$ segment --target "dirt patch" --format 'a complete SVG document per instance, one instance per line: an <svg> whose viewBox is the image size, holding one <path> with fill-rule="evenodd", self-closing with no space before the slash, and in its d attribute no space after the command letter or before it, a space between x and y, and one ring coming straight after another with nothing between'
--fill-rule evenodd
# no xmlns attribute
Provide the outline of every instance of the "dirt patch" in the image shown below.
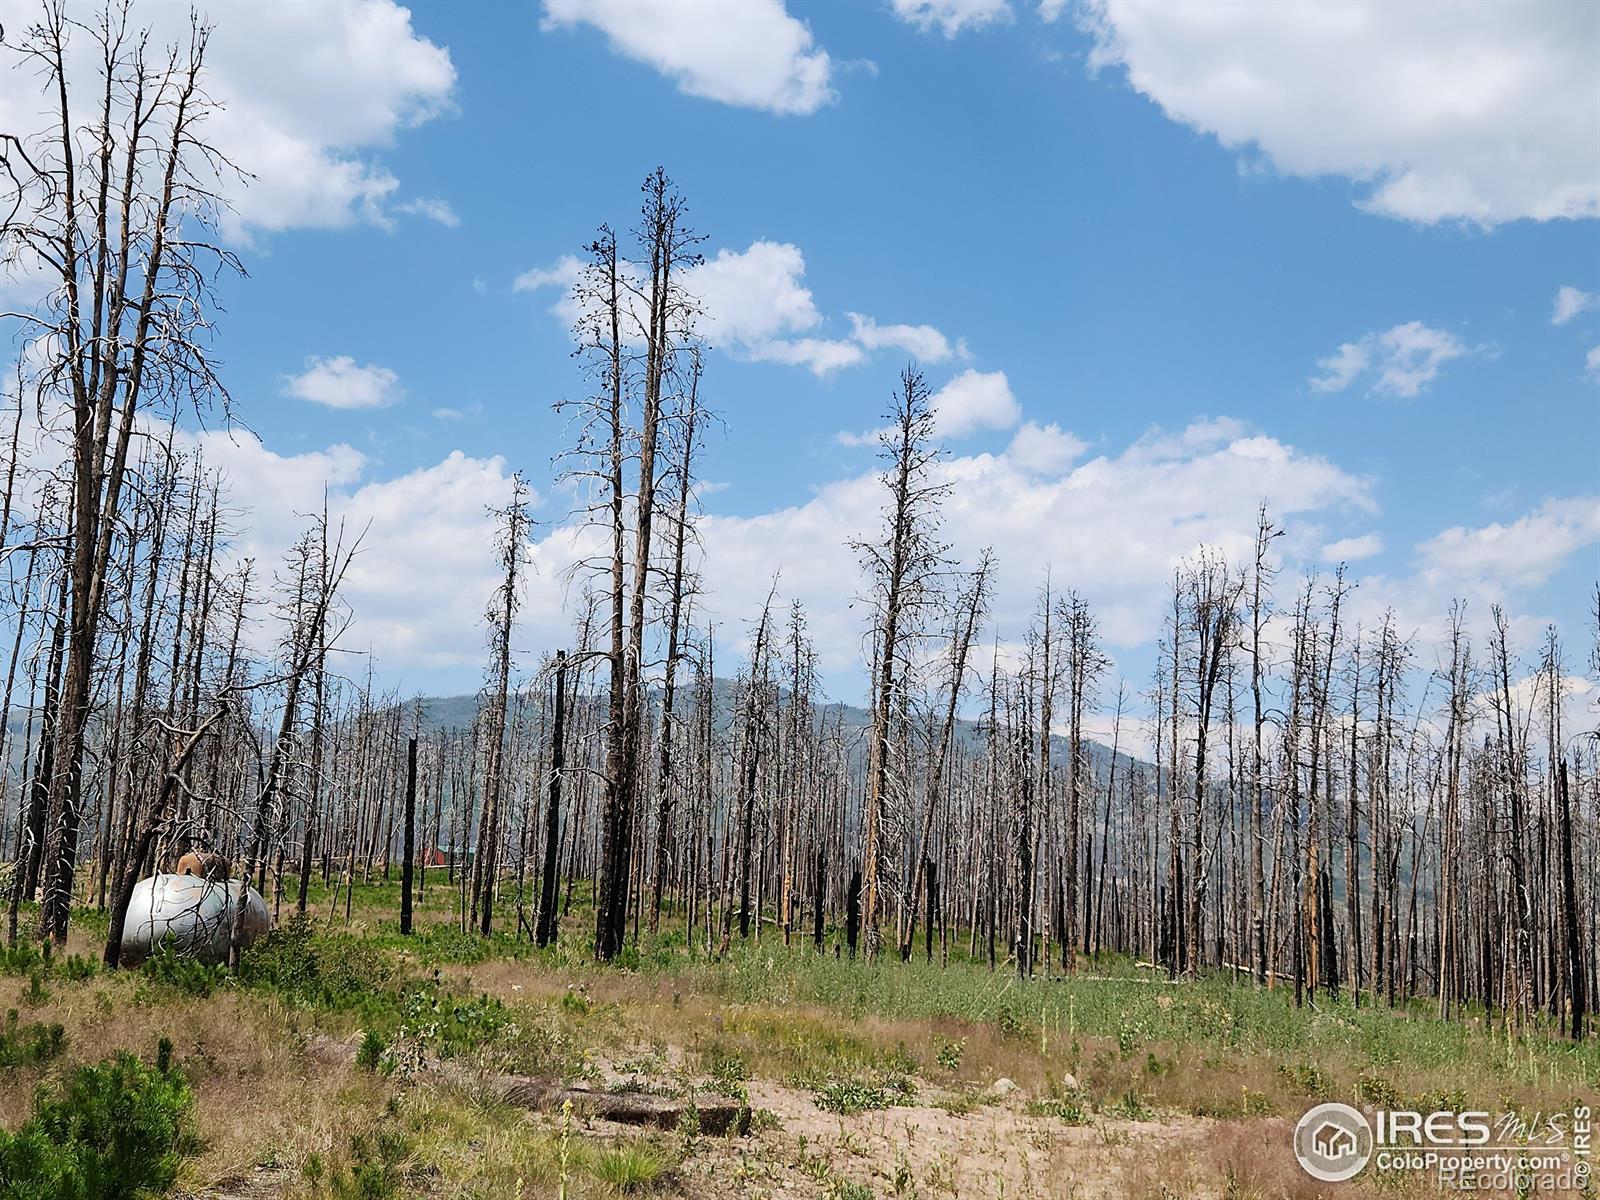
<svg viewBox="0 0 1600 1200"><path fill-rule="evenodd" d="M809 1092L767 1080L747 1083L751 1108L771 1114L777 1122L742 1138L699 1138L679 1171L680 1194L702 1200L852 1196L851 1184L875 1196L959 1197L965 1200L1053 1200L1067 1197L1095 1200L1124 1196L1123 1183L1147 1157L1169 1155L1205 1137L1210 1122L1194 1119L1154 1122L1107 1121L1093 1125L1070 1125L1055 1117L1028 1114L1022 1101L981 1104L960 1112L971 1100L929 1088L912 1104L847 1115L824 1111ZM606 1136L605 1122L596 1122L592 1133Z"/></svg>
<svg viewBox="0 0 1600 1200"><path fill-rule="evenodd" d="M295 1172L287 1166L257 1167L252 1171L221 1182L201 1191L177 1191L173 1200L278 1200L287 1192L295 1177Z"/></svg>

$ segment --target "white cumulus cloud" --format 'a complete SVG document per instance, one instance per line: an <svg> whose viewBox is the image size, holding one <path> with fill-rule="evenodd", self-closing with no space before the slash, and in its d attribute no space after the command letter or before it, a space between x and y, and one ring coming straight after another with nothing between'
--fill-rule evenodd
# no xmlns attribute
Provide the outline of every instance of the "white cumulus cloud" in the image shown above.
<svg viewBox="0 0 1600 1200"><path fill-rule="evenodd" d="M1140 645L1157 634L1173 565L1203 544L1217 546L1242 563L1251 551L1256 507L1267 496L1275 516L1306 521L1315 513L1374 512L1370 482L1265 435L1251 434L1234 421L1202 422L1173 434L1155 432L1114 453L1039 470L1004 455L977 453L944 459L941 476L953 485L942 507L941 537L969 564L984 546L994 547L998 560L995 616L1000 637L1016 637L1025 628L1044 566L1089 597L1111 644ZM846 543L870 535L882 522L883 489L875 469L826 484L804 503L752 516L711 516L704 525L706 605L741 621L758 610L773 571L784 568L783 587L806 603L827 668L855 669L862 653L862 617L838 601L860 590L859 566Z"/></svg>
<svg viewBox="0 0 1600 1200"><path fill-rule="evenodd" d="M1353 561L1382 542L1376 532L1325 545L1306 540L1327 522L1378 515L1371 481L1232 419L1219 417L1172 431L1154 430L1122 448L1080 463L1024 464L1010 454L958 454L937 467L952 488L942 507L941 536L955 557L970 564L986 545L997 552L993 628L1002 641L1018 640L1031 618L1043 569L1088 598L1113 651L1149 647L1159 635L1174 566L1204 544L1243 564L1252 551L1257 505L1265 498L1274 517L1291 533L1278 544L1287 578L1322 561ZM504 460L451 453L436 463L382 479L360 452L344 444L299 454L274 454L248 434L195 434L208 462L223 470L243 527L231 551L273 566L326 497L333 518L366 535L344 591L356 618L340 645L347 651L373 650L382 677L412 686L462 688L484 662L482 608L496 581L490 507L504 503L511 481ZM702 521L698 570L707 587L697 604L702 620L713 620L732 654L777 571L785 597L805 603L831 693L848 698L861 683L865 616L843 600L860 592L860 566L848 544L881 528L883 491L877 467L823 483L801 502L741 516L710 511ZM1600 496L1552 499L1514 522L1448 529L1418 546L1413 574L1353 576L1351 620L1371 629L1391 607L1402 630L1436 645L1452 598L1465 598L1476 637L1493 601L1516 603L1600 538ZM524 657L570 642L578 588L570 568L601 550L600 534L560 517L538 529L528 549L527 596L515 643ZM1537 640L1543 620L1513 608L1513 635L1526 646Z"/></svg>
<svg viewBox="0 0 1600 1200"><path fill-rule="evenodd" d="M1485 580L1512 586L1531 587L1544 583L1572 554L1600 540L1600 495L1552 499L1515 521L1472 528L1461 526L1450 528L1418 546L1417 555L1422 572L1457 580Z"/></svg>
<svg viewBox="0 0 1600 1200"><path fill-rule="evenodd" d="M234 241L248 241L256 233L301 228L337 228L360 222L390 225L400 182L379 156L404 131L450 110L456 74L448 51L414 32L410 10L388 0L320 0L316 3L226 4L203 9L214 28L208 45L205 93L219 106L198 131L251 180L225 169L214 182L229 207L224 215L224 232ZM0 72L0 106L9 132L44 130L52 98L42 90L43 78L30 69L10 64ZM149 24L153 49L188 41L188 4L135 4L130 16L135 28ZM92 78L97 68L90 39L81 29L73 31L67 70L78 78ZM18 34L43 10L35 4L15 4L6 22L8 34ZM87 22L101 5L73 0L68 15ZM89 88L76 101L80 109L93 102ZM411 201L411 205L439 205L443 201Z"/></svg>
<svg viewBox="0 0 1600 1200"><path fill-rule="evenodd" d="M865 355L859 346L851 342L831 339L799 338L784 340L780 339L755 343L746 348L745 355L754 361L773 362L794 366L803 366L822 377L840 368L858 365L865 360Z"/></svg>
<svg viewBox="0 0 1600 1200"><path fill-rule="evenodd" d="M1016 426L1021 411L1003 371L981 372L970 369L958 375L933 395L931 402L938 436L948 439L959 439L981 430L1003 430Z"/></svg>
<svg viewBox="0 0 1600 1200"><path fill-rule="evenodd" d="M1017 639L1031 617L1043 568L1090 600L1111 649L1147 646L1158 636L1174 565L1204 544L1243 564L1252 552L1256 506L1263 500L1292 535L1281 542L1282 565L1292 573L1326 561L1354 562L1382 550L1378 531L1327 544L1305 540L1326 522L1377 514L1372 481L1226 417L1172 431L1154 430L1121 449L1083 462L1025 462L1011 453L954 455L937 468L952 488L942 507L941 535L955 557L971 563L985 545L997 551L994 627L1001 639ZM198 434L208 461L224 469L234 503L248 513L234 551L274 564L327 494L332 516L367 534L345 590L357 618L343 644L347 650L373 649L385 676L416 679L418 671L472 672L483 661L481 612L495 581L490 506L503 503L511 483L504 461L452 453L439 462L381 480L361 453L344 444L297 455L273 454L247 435ZM862 672L864 617L841 599L859 592L861 570L849 544L881 527L883 487L875 467L825 483L802 502L748 515L708 513L701 525L702 614L733 640L765 598L768 581L780 571L784 595L804 602L834 695L850 695ZM1403 630L1437 642L1451 599L1467 598L1470 616L1481 626L1489 602L1518 600L1600 539L1600 496L1552 499L1513 522L1449 529L1417 546L1412 575L1354 577L1350 617L1371 628L1391 606ZM567 521L541 527L529 548L528 598L516 645L529 652L567 643L575 609L571 566L599 549L598 534ZM1514 617L1514 634L1527 645L1540 634L1536 618Z"/></svg>
<svg viewBox="0 0 1600 1200"><path fill-rule="evenodd" d="M391 369L374 364L358 365L352 357L342 355L329 358L313 357L307 360L306 369L298 374L285 377L284 386L287 394L334 409L371 409L390 405L400 398L401 391L397 374Z"/></svg>
<svg viewBox="0 0 1600 1200"><path fill-rule="evenodd" d="M1366 380L1372 393L1407 398L1415 397L1434 381L1445 364L1469 353L1471 348L1449 332L1427 326L1419 321L1411 321L1382 332L1369 333L1357 341L1343 343L1335 354L1317 361L1322 374L1311 379L1310 385L1314 391L1325 393L1343 391L1359 380Z"/></svg>
<svg viewBox="0 0 1600 1200"><path fill-rule="evenodd" d="M792 243L758 239L742 250L722 248L682 274L681 285L702 306L698 328L710 344L736 358L806 367L819 377L866 362L873 352L897 348L925 361L939 362L966 351L931 325L880 325L865 314L849 313L852 330L848 337L826 336L827 322L806 282L807 266L802 250ZM570 328L582 313L574 288L583 272L583 262L568 254L549 266L528 269L514 278L513 291L539 292L548 289L558 292L551 311ZM635 264L620 268L635 279L644 276Z"/></svg>
<svg viewBox="0 0 1600 1200"><path fill-rule="evenodd" d="M823 321L809 289L803 285L806 267L802 251L793 244L758 240L742 251L722 249L686 274L683 287L701 299L706 311L708 337L744 344L758 343L785 334L812 329Z"/></svg>
<svg viewBox="0 0 1600 1200"><path fill-rule="evenodd" d="M792 244L758 240L742 251L722 250L685 274L684 288L701 299L705 311L701 327L709 341L737 357L806 367L819 376L865 361L863 347L851 341L808 335L825 322L804 282L806 266L801 250Z"/></svg>
<svg viewBox="0 0 1600 1200"><path fill-rule="evenodd" d="M440 198L429 198L423 197L404 202L395 206L394 212L425 217L449 228L459 227L460 220L452 205Z"/></svg>
<svg viewBox="0 0 1600 1200"><path fill-rule="evenodd" d="M785 114L811 114L834 98L831 82L832 65L827 51L815 44L809 27L788 14L781 0L738 0L737 4L708 0L672 0L668 3L638 3L633 0L545 0L542 25L547 31L588 25L604 33L613 51L651 67L674 81L684 93L731 105Z"/></svg>
<svg viewBox="0 0 1600 1200"><path fill-rule="evenodd" d="M483 662L483 609L498 580L490 508L504 504L511 491L510 473L501 457L475 458L453 451L438 462L386 479L375 477L368 459L344 443L299 454L276 454L247 432L211 430L192 436L206 463L222 472L230 501L242 512L228 552L235 558L254 557L259 577L277 568L294 540L326 503L333 526L343 523L347 543L360 536L360 547L340 591L354 618L339 644L344 652L373 652L377 667L387 678L414 678L417 670L455 669L454 679ZM560 634L559 614L535 634L544 645Z"/></svg>
<svg viewBox="0 0 1600 1200"><path fill-rule="evenodd" d="M1567 284L1559 288L1555 300L1550 324L1558 326L1563 325L1600 304L1600 297Z"/></svg>
<svg viewBox="0 0 1600 1200"><path fill-rule="evenodd" d="M1086 0L1076 8L1078 20L1094 36L1093 67L1122 66L1130 85L1160 105L1169 118L1217 137L1228 148L1256 151L1282 173L1303 177L1344 176L1365 188L1360 204L1375 213L1423 223L1458 219L1487 226L1523 218L1544 219L1600 216L1600 74L1595 71L1595 47L1600 44L1600 6L1568 0L1439 0L1429 3L1396 3L1391 0L1322 0L1269 4L1246 0Z"/></svg>
<svg viewBox="0 0 1600 1200"><path fill-rule="evenodd" d="M1029 420L1017 430L1006 452L1006 458L1024 470L1039 474L1059 473L1079 457L1087 448L1087 443L1054 423L1042 425Z"/></svg>
<svg viewBox="0 0 1600 1200"><path fill-rule="evenodd" d="M576 256L564 255L551 267L531 268L520 273L513 281L513 291L535 291L553 287L567 293L578 280L583 270L583 264Z"/></svg>
<svg viewBox="0 0 1600 1200"><path fill-rule="evenodd" d="M932 326L901 324L881 325L871 318L851 311L847 315L852 324L852 339L868 351L889 348L903 351L922 363L938 363L944 361L957 352L944 334Z"/></svg>
<svg viewBox="0 0 1600 1200"><path fill-rule="evenodd" d="M1374 532L1340 539L1322 546L1321 557L1324 561L1333 563L1346 562L1353 562L1372 557L1382 552L1385 544L1382 535Z"/></svg>
<svg viewBox="0 0 1600 1200"><path fill-rule="evenodd" d="M994 23L1009 20L1013 15L1008 0L892 0L892 10L899 19L926 31L938 30L947 38L952 38L969 29L978 29Z"/></svg>

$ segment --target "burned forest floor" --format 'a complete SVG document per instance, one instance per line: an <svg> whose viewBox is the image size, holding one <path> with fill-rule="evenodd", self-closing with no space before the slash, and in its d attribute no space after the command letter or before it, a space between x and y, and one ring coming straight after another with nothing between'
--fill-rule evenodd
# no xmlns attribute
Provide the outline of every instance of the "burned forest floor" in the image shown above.
<svg viewBox="0 0 1600 1200"><path fill-rule="evenodd" d="M77 913L66 949L46 957L28 943L1 953L0 1125L16 1131L42 1096L59 1095L72 1072L128 1052L149 1063L160 1054L188 1089L171 1195L199 1200L480 1200L612 1197L1019 1200L1437 1196L1411 1177L1370 1172L1350 1184L1318 1184L1300 1171L1289 1148L1292 1125L1315 1102L1541 1113L1594 1102L1600 1086L1600 1048L1572 1046L1550 1032L1513 1034L1482 1017L1444 1023L1422 1002L1405 1011L1323 998L1297 1009L1290 994L1223 977L1174 983L1125 959L1080 960L1075 975L1019 981L1011 970L963 961L860 962L784 938L770 927L717 957L670 918L608 968L591 961L591 913L577 896L552 949L514 938L515 909L498 914L492 938L460 932L443 872L430 876L413 937L398 935L398 886L375 881L337 899L314 886L307 920L294 920L292 880L275 933L232 972L159 956L140 970L109 973L97 966L106 920L90 908Z"/></svg>

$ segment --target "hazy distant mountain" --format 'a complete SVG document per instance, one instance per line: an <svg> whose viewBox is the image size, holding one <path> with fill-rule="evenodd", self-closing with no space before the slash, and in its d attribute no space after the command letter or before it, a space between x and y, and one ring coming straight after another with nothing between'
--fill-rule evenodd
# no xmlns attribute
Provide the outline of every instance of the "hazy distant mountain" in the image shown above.
<svg viewBox="0 0 1600 1200"><path fill-rule="evenodd" d="M428 696L406 701L404 707L409 711L413 705L420 705L422 730L425 734L454 729L463 730L470 727L477 713L479 698L475 693L446 696ZM813 706L815 711L832 728L838 721L846 731L859 731L864 737L870 723L869 713L863 708L838 701ZM724 735L730 727L737 699L732 681L720 678L716 683L718 728ZM21 753L24 741L27 709L13 708L8 722L7 757L15 762ZM984 743L984 734L977 720L959 719L956 737L970 750L978 750ZM1091 740L1088 753L1096 775L1102 773L1109 767L1112 751L1107 747ZM1057 761L1063 761L1067 749L1066 739L1056 735L1052 740ZM1135 760L1121 752L1119 771Z"/></svg>
<svg viewBox="0 0 1600 1200"><path fill-rule="evenodd" d="M480 697L472 694L423 698L407 703L421 704L422 729L427 733L450 729L464 729L470 726L476 714ZM831 730L838 721L845 731L859 731L864 735L870 724L870 714L863 707L832 701L812 707ZM725 734L731 724L737 699L732 681L721 679L716 681L718 729ZM956 736L968 750L976 750L984 746L985 736L978 720L958 719ZM1109 766L1112 752L1109 747L1090 740L1088 744L1088 755L1095 774L1103 773ZM1053 735L1052 743L1057 762L1063 761L1067 751L1067 739ZM1119 771L1126 769L1134 760L1128 754L1119 752ZM680 691L680 703L686 702Z"/></svg>

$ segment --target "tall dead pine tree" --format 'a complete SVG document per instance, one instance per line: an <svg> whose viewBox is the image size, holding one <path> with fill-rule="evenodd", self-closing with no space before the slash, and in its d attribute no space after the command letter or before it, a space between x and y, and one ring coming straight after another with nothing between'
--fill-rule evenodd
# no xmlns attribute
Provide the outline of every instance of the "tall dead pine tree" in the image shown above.
<svg viewBox="0 0 1600 1200"><path fill-rule="evenodd" d="M1201 924L1209 872L1207 862L1209 857L1204 835L1209 739L1216 686L1233 642L1243 578L1233 576L1221 555L1204 551L1188 569L1189 616L1195 635L1195 698L1196 712L1191 842L1190 889L1186 939L1188 973L1196 972L1203 949Z"/></svg>
<svg viewBox="0 0 1600 1200"><path fill-rule="evenodd" d="M499 858L504 754L512 656L511 635L518 603L518 570L524 553L528 523L528 485L520 472L512 477L512 495L507 505L493 513L498 521L497 548L502 576L486 614L490 627L491 654L490 675L484 707L486 754L482 822L474 867L475 898L474 905L482 935L490 934Z"/></svg>
<svg viewBox="0 0 1600 1200"><path fill-rule="evenodd" d="M561 831L561 804L565 759L567 694L566 685L568 666L566 652L559 649L556 654L554 708L551 736L551 758L547 788L544 849L542 858L541 883L535 940L541 948L552 944L556 938L558 914L558 859Z"/></svg>
<svg viewBox="0 0 1600 1200"><path fill-rule="evenodd" d="M700 237L687 227L685 202L659 168L646 178L637 237L639 260L624 259L613 231L603 225L576 293L583 311L575 331L580 347L600 385L597 395L571 406L582 413L577 444L569 453L587 465L574 472L590 481L590 519L605 531L609 551L604 564L589 564L606 583L608 626L609 703L605 737L600 857L596 889L594 953L606 962L620 953L626 937L638 814L643 795L641 763L647 713L644 676L648 595L651 589L653 531L665 426L680 417L683 372L681 359L693 340L699 304L683 287L683 274L697 263ZM625 469L631 460L637 468L633 490L628 489Z"/></svg>
<svg viewBox="0 0 1600 1200"><path fill-rule="evenodd" d="M673 783L677 670L682 653L683 627L687 621L686 606L689 599L689 577L686 566L686 554L691 537L690 508L694 493L693 466L699 420L699 388L703 364L698 346L691 349L689 391L682 426L677 432L679 442L673 476L677 502L672 517L672 546L666 619L666 643L659 743L655 853L648 928L653 934L658 929L671 845L674 788Z"/></svg>
<svg viewBox="0 0 1600 1200"><path fill-rule="evenodd" d="M939 502L948 489L935 475L940 452L934 441L935 421L930 392L921 371L912 365L903 370L880 436L881 481L886 492L883 535L878 541L853 543L867 574L875 624L876 664L872 699L868 773L862 834L862 911L868 958L877 955L883 883L885 810L892 789L904 783L894 777L894 727L902 681L901 670L909 645L915 641L943 550L936 540Z"/></svg>

